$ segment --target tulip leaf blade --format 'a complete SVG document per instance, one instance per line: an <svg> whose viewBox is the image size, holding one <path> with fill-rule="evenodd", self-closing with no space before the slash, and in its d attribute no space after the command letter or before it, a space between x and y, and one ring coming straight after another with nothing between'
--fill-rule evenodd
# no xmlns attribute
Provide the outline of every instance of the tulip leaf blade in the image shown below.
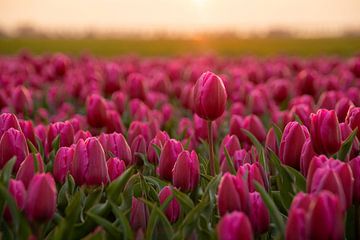
<svg viewBox="0 0 360 240"><path fill-rule="evenodd" d="M112 211L118 220L120 221L121 225L120 225L123 231L124 240L125 239L134 239L133 233L129 222L128 220L124 214L116 205L116 204L111 201L110 202L110 206L111 204Z"/></svg>
<svg viewBox="0 0 360 240"><path fill-rule="evenodd" d="M249 131L245 129L241 129L242 132L249 138L256 148L256 149L259 153L263 147L262 145L256 137Z"/></svg>
<svg viewBox="0 0 360 240"><path fill-rule="evenodd" d="M346 157L349 153L350 151L356 136L357 132L358 132L358 128L352 131L352 132L346 139L342 144L338 153L338 154L337 158L342 161L345 161Z"/></svg>
<svg viewBox="0 0 360 240"><path fill-rule="evenodd" d="M280 235L284 238L285 227L284 229L285 224L281 214L279 210L274 202L270 196L263 187L262 185L257 182L254 182L256 190L259 192L265 204L269 210L271 216Z"/></svg>
<svg viewBox="0 0 360 240"><path fill-rule="evenodd" d="M189 210L194 208L194 204L190 197L184 193L176 189L173 189L173 193L175 197L179 202L184 209L189 209Z"/></svg>
<svg viewBox="0 0 360 240"><path fill-rule="evenodd" d="M288 173L294 177L295 183L299 191L297 192L306 192L306 180L305 178L300 172L293 168L289 166L284 165L283 167L288 171Z"/></svg>
<svg viewBox="0 0 360 240"><path fill-rule="evenodd" d="M272 126L273 129L276 137L277 142L278 146L281 141L282 137L282 132L280 128L277 124L273 123Z"/></svg>
<svg viewBox="0 0 360 240"><path fill-rule="evenodd" d="M134 170L135 170L133 166L132 166L126 170L123 174L112 182L107 188L107 194L108 198L112 200L117 198L119 193L122 192L126 184L130 178L131 177L133 176Z"/></svg>
<svg viewBox="0 0 360 240"><path fill-rule="evenodd" d="M227 166L228 166L231 173L231 174L236 175L236 170L234 166L233 162L228 152L226 147L224 147L225 157L227 162Z"/></svg>
<svg viewBox="0 0 360 240"><path fill-rule="evenodd" d="M16 162L16 156L14 156L6 163L1 171L1 176L0 174L1 180L1 182L5 185L3 186L8 186L8 183L11 177L12 172L15 164Z"/></svg>
<svg viewBox="0 0 360 240"><path fill-rule="evenodd" d="M114 239L118 238L118 237L121 233L117 228L113 226L111 222L106 219L91 212L87 212L87 216L99 225L103 227L107 233L109 233Z"/></svg>

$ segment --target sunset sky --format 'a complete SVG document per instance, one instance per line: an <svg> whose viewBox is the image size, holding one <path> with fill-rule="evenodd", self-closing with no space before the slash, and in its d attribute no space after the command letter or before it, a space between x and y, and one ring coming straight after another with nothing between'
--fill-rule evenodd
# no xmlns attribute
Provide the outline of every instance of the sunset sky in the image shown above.
<svg viewBox="0 0 360 240"><path fill-rule="evenodd" d="M285 28L294 31L309 31L338 32L348 29L360 27L360 0L250 0L246 1L242 0L59 0L0 0L0 28L11 31L20 25L33 25L43 30L58 31L75 31L85 32L90 30L107 31L138 31L142 32L161 31L173 32L222 31L228 30L237 31L264 31L274 28Z"/></svg>

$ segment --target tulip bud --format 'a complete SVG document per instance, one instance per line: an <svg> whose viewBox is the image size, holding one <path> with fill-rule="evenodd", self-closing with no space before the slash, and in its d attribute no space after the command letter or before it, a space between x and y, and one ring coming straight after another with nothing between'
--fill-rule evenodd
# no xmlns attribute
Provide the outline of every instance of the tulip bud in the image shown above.
<svg viewBox="0 0 360 240"><path fill-rule="evenodd" d="M264 142L266 137L266 132L264 127L260 119L255 115L250 115L245 117L242 124L242 128L246 129L247 130L253 134L260 142ZM241 142L245 141L244 142L250 145L252 145L252 143L250 139L242 133L242 134L240 137L238 136Z"/></svg>
<svg viewBox="0 0 360 240"><path fill-rule="evenodd" d="M307 176L309 167L312 159L316 154L312 146L311 138L308 138L305 142L303 146L301 151L300 162L300 168L301 172L305 177Z"/></svg>
<svg viewBox="0 0 360 240"><path fill-rule="evenodd" d="M166 142L166 141L170 139L168 134L164 131L158 131L156 135L150 142L147 149L147 157L149 162L154 164L158 164L159 160L159 158L154 146L155 145L161 150L162 150Z"/></svg>
<svg viewBox="0 0 360 240"><path fill-rule="evenodd" d="M25 210L27 218L31 221L35 221L44 222L51 220L56 210L57 191L53 177L48 173L43 173L39 174L36 174L32 179L29 185Z"/></svg>
<svg viewBox="0 0 360 240"><path fill-rule="evenodd" d="M270 149L276 154L278 154L279 149L276 136L273 128L272 128L268 131L265 142L265 146Z"/></svg>
<svg viewBox="0 0 360 240"><path fill-rule="evenodd" d="M242 211L248 214L249 208L249 195L248 188L245 183L243 179L233 175L229 173L225 173L222 178L218 190L218 204L219 214L222 216L229 212L238 211ZM231 201L228 200L231 199Z"/></svg>
<svg viewBox="0 0 360 240"><path fill-rule="evenodd" d="M33 102L31 96L31 95L28 89L22 86L19 86L15 88L15 89L12 96L12 100L13 106L16 112L19 113L28 113L26 114L32 113L33 109Z"/></svg>
<svg viewBox="0 0 360 240"><path fill-rule="evenodd" d="M26 190L24 185L22 181L13 179L10 179L8 188L9 192L13 198L19 210L23 210L25 208L26 200ZM11 220L11 213L9 207L5 207L4 214L4 218L8 220Z"/></svg>
<svg viewBox="0 0 360 240"><path fill-rule="evenodd" d="M44 164L40 154L38 152L35 156L36 156L36 164L35 162L34 155L33 154L29 154L21 164L16 176L16 180L20 180L23 182L25 187L28 188L28 186L30 182L33 177L37 172L41 173L44 172ZM35 169L35 164L37 165Z"/></svg>
<svg viewBox="0 0 360 240"><path fill-rule="evenodd" d="M215 120L223 114L225 110L226 105L227 95L225 87L221 78L213 73L209 72L204 72L197 81L194 88L194 105L195 111L201 118L212 121Z"/></svg>
<svg viewBox="0 0 360 240"><path fill-rule="evenodd" d="M360 139L360 107L351 107L348 112L346 117L345 122L346 123L352 128L350 129L356 130L354 129L358 128L357 134L357 138Z"/></svg>
<svg viewBox="0 0 360 240"><path fill-rule="evenodd" d="M258 182L260 184L266 189L270 186L268 186L265 173L262 167L258 162L252 164L246 163L238 168L237 175L237 177L244 179L247 183L249 191L249 192L253 192L256 191L254 181Z"/></svg>
<svg viewBox="0 0 360 240"><path fill-rule="evenodd" d="M18 120L16 116L17 115L15 115L11 113L2 113L0 116L0 139L4 132L11 128L13 128L17 130L21 130Z"/></svg>
<svg viewBox="0 0 360 240"><path fill-rule="evenodd" d="M335 108L335 109L339 122L342 123L345 121L348 111L350 108L354 107L354 105L351 100L345 97L343 97L336 103Z"/></svg>
<svg viewBox="0 0 360 240"><path fill-rule="evenodd" d="M88 131L80 130L77 132L76 133L74 137L74 143L76 144L80 139L85 140L88 138L92 137L92 134Z"/></svg>
<svg viewBox="0 0 360 240"><path fill-rule="evenodd" d="M123 113L125 108L126 98L125 94L120 91L118 91L113 93L111 98L119 114L121 114Z"/></svg>
<svg viewBox="0 0 360 240"><path fill-rule="evenodd" d="M172 171L179 154L183 151L183 147L182 147L181 143L176 140L172 139L168 139L170 140L167 140L162 151L160 155L159 164L159 174L161 178L166 180L171 181L173 176Z"/></svg>
<svg viewBox="0 0 360 240"><path fill-rule="evenodd" d="M113 110L108 110L107 113L106 129L107 133L112 133L114 132L123 133L125 132L125 128L123 124L119 114L115 111Z"/></svg>
<svg viewBox="0 0 360 240"><path fill-rule="evenodd" d="M236 211L228 214L222 217L219 222L217 226L217 235L219 240L235 240L239 239L244 240L252 240L253 238L252 226L248 218L244 213Z"/></svg>
<svg viewBox="0 0 360 240"><path fill-rule="evenodd" d="M226 162L226 156L224 148L225 149L226 149L229 155L229 157L233 157L233 156L236 151L241 149L240 143L239 140L236 135L226 135L223 140L221 144L219 152L220 154L220 161L221 165L225 160Z"/></svg>
<svg viewBox="0 0 360 240"><path fill-rule="evenodd" d="M142 202L134 197L132 197L132 206L130 216L130 224L133 230L136 231L140 229L144 230L145 231L147 226L149 215L149 211L145 203Z"/></svg>
<svg viewBox="0 0 360 240"><path fill-rule="evenodd" d="M339 199L331 193L327 191L322 191L317 194L310 194L298 193L293 200L289 211L289 215L286 228L286 239L292 240L313 239L344 239L344 218L342 208Z"/></svg>
<svg viewBox="0 0 360 240"><path fill-rule="evenodd" d="M56 154L54 161L53 170L53 175L56 181L62 183L64 183L65 179L67 175L70 170L72 161L73 161L74 152L74 148L70 147L61 147Z"/></svg>
<svg viewBox="0 0 360 240"><path fill-rule="evenodd" d="M143 163L143 159L138 155L141 154L142 154L145 158L146 154L147 145L143 136L142 135L138 135L133 141L131 145L132 157L133 155L131 164L142 165Z"/></svg>
<svg viewBox="0 0 360 240"><path fill-rule="evenodd" d="M128 76L127 81L127 87L129 96L131 99L136 98L140 99L141 100L145 100L146 98L145 81L146 81L145 77L141 74L137 73L132 73Z"/></svg>
<svg viewBox="0 0 360 240"><path fill-rule="evenodd" d="M145 138L147 144L149 143L153 136L151 136L151 132L148 124L138 121L132 121L130 125L128 131L128 138L127 138L130 145L132 143L136 136L141 135Z"/></svg>
<svg viewBox="0 0 360 240"><path fill-rule="evenodd" d="M119 159L115 157L116 158L111 158L107 160L107 164L108 172L110 179L110 181L112 181L116 179L118 177L125 171L126 167L125 163L123 160L119 160Z"/></svg>
<svg viewBox="0 0 360 240"><path fill-rule="evenodd" d="M295 122L289 122L286 126L283 133L280 145L280 151L279 149L280 158L281 162L292 167L296 169L300 169L300 162L301 152L304 144L308 136L308 132L306 127L302 127L299 123Z"/></svg>
<svg viewBox="0 0 360 240"><path fill-rule="evenodd" d="M181 190L185 192L192 191L196 188L200 179L200 169L198 157L195 151L192 151L191 154L187 151L182 151L178 156L172 171L173 175L173 185Z"/></svg>
<svg viewBox="0 0 360 240"><path fill-rule="evenodd" d="M106 125L107 116L106 111L106 103L104 99L101 96L93 94L88 98L86 103L87 115L87 120L90 126L97 128L100 128Z"/></svg>
<svg viewBox="0 0 360 240"><path fill-rule="evenodd" d="M310 131L313 147L315 151L319 154L326 154L330 155L336 153L340 149L341 145L341 138L339 124L336 114L334 110L319 109L316 114L311 114L311 122Z"/></svg>
<svg viewBox="0 0 360 240"><path fill-rule="evenodd" d="M99 140L105 151L108 157L112 157L114 156L120 159L125 161L126 165L130 164L132 160L132 155L131 150L126 140L122 134L120 133L114 133L110 134L101 134L99 138Z"/></svg>
<svg viewBox="0 0 360 240"><path fill-rule="evenodd" d="M173 223L177 221L180 215L180 205L176 198L174 197L168 204L165 210L165 214L170 222L171 223ZM172 194L172 192L171 187L167 186L166 186L159 192L159 196L160 204L162 205Z"/></svg>
<svg viewBox="0 0 360 240"><path fill-rule="evenodd" d="M251 208L250 209L249 218L254 231L256 234L260 234L264 233L268 230L270 223L270 216L268 208L267 208L258 192L251 192L249 195L249 200Z"/></svg>
<svg viewBox="0 0 360 240"><path fill-rule="evenodd" d="M70 171L75 181L79 185L97 185L106 184L108 181L108 171L105 158L105 154L103 149L100 143L97 138L93 137L84 140L86 141L81 140L78 142L75 148L74 156Z"/></svg>
<svg viewBox="0 0 360 240"><path fill-rule="evenodd" d="M15 156L16 158L16 162L14 166L14 170L15 172L19 169L20 165L24 160L25 158L29 153L28 148L25 137L22 132L13 128L10 128L3 134L0 140L0 169L4 168L3 167L11 158Z"/></svg>
<svg viewBox="0 0 360 240"><path fill-rule="evenodd" d="M35 131L35 135L41 142L43 148L47 147L46 146L47 131L47 127L42 124L38 124L37 126L36 124L34 131Z"/></svg>
<svg viewBox="0 0 360 240"><path fill-rule="evenodd" d="M60 142L59 146L62 147L69 147L73 144L74 140L74 131L72 126L70 122L66 121L67 122L57 122L50 125L48 130L47 137L47 151L49 154L52 150L52 145L57 136L59 136L60 140Z"/></svg>
<svg viewBox="0 0 360 240"><path fill-rule="evenodd" d="M35 132L34 127L32 121L20 120L19 123L21 127L21 129L25 137L31 141L34 146L37 146L37 143L35 139Z"/></svg>

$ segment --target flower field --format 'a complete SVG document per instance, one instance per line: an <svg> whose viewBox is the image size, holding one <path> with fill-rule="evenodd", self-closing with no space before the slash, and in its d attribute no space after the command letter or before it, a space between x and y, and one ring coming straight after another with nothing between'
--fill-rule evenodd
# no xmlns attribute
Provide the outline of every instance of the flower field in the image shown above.
<svg viewBox="0 0 360 240"><path fill-rule="evenodd" d="M0 58L0 239L218 239L222 240L243 239L335 239L360 239L360 56L308 58L283 56L265 58L253 57L188 56L178 57L143 57L124 55L107 59L88 55L75 57L61 53L42 55L34 55L25 52Z"/></svg>

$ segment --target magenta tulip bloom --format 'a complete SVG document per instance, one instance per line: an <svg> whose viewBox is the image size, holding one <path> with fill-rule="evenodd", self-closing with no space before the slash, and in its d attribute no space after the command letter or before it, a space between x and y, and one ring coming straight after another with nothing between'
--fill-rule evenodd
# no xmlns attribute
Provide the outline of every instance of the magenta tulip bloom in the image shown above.
<svg viewBox="0 0 360 240"><path fill-rule="evenodd" d="M50 125L48 130L47 137L47 150L49 154L52 150L52 145L57 136L59 136L60 140L60 142L59 146L62 147L70 147L74 142L74 130L71 123L67 121L65 122L57 122Z"/></svg>
<svg viewBox="0 0 360 240"><path fill-rule="evenodd" d="M10 179L8 188L9 192L13 198L19 210L23 210L25 208L26 200L26 195L27 195L25 187L22 181L13 179ZM9 221L12 219L10 210L8 206L6 206L4 210L4 218Z"/></svg>
<svg viewBox="0 0 360 240"><path fill-rule="evenodd" d="M268 189L268 186L265 173L261 165L257 162L256 162L252 164L246 163L238 168L237 175L237 177L244 179L247 183L249 191L249 192L253 192L256 190L255 187L254 181L258 182L260 184L266 189Z"/></svg>
<svg viewBox="0 0 360 240"><path fill-rule="evenodd" d="M87 112L87 120L90 126L97 128L98 128L102 127L106 125L107 118L106 109L107 111L106 102L101 96L93 94L87 100L86 106Z"/></svg>
<svg viewBox="0 0 360 240"><path fill-rule="evenodd" d="M130 164L132 161L132 155L131 150L124 136L120 133L113 133L111 134L101 134L99 138L99 140L104 149L107 156L110 157L116 157L120 159L125 161L126 165Z"/></svg>
<svg viewBox="0 0 360 240"><path fill-rule="evenodd" d="M250 208L249 218L252 226L253 230L256 234L260 234L264 233L268 230L270 223L270 214L268 209L264 203L259 193L257 192L253 192L249 194Z"/></svg>
<svg viewBox="0 0 360 240"><path fill-rule="evenodd" d="M172 139L168 140L167 140L161 153L159 163L159 174L161 178L170 181L172 180L173 175L172 171L179 154L183 151L183 147L182 147L181 143L176 140Z"/></svg>
<svg viewBox="0 0 360 240"><path fill-rule="evenodd" d="M220 77L215 74L211 72L204 72L197 81L194 88L194 106L196 114L200 116L201 118L212 121L218 118L224 113L226 105L227 95L225 87Z"/></svg>
<svg viewBox="0 0 360 240"><path fill-rule="evenodd" d="M12 103L14 108L17 113L24 113L28 114L32 113L33 109L33 101L29 90L26 88L22 86L17 86L13 91L12 99Z"/></svg>
<svg viewBox="0 0 360 240"><path fill-rule="evenodd" d="M246 214L236 211L226 215L221 218L217 226L217 235L219 240L251 240L254 238L251 224Z"/></svg>
<svg viewBox="0 0 360 240"><path fill-rule="evenodd" d="M141 153L145 158L146 156L147 145L145 139L142 135L138 135L132 142L131 147L132 155L132 159L131 164L140 165L144 164L143 163L143 161L140 155Z"/></svg>
<svg viewBox="0 0 360 240"><path fill-rule="evenodd" d="M29 154L21 164L16 176L16 180L21 180L24 184L25 187L28 188L30 182L36 173L40 173L44 172L44 164L40 154L38 153L36 154L35 154L37 165L37 170L35 167L34 156L33 154Z"/></svg>
<svg viewBox="0 0 360 240"><path fill-rule="evenodd" d="M108 173L111 181L115 180L117 177L121 176L122 173L126 170L126 166L124 161L119 159L115 157L116 158L111 158L107 160L107 163Z"/></svg>
<svg viewBox="0 0 360 240"><path fill-rule="evenodd" d="M172 180L173 178L173 185L181 190L185 192L192 191L196 188L200 179L200 167L198 157L195 151L190 152L188 151L182 151L178 156L172 171L173 175Z"/></svg>
<svg viewBox="0 0 360 240"><path fill-rule="evenodd" d="M177 221L180 215L180 205L177 199L174 197L168 204L165 210L165 214L170 222L173 223ZM159 192L159 196L160 204L162 205L172 194L172 190L170 186L166 186Z"/></svg>
<svg viewBox="0 0 360 240"><path fill-rule="evenodd" d="M61 182L59 183L64 183L66 177L70 170L74 155L74 148L70 147L61 147L56 154L54 161L53 168L53 175L56 181Z"/></svg>
<svg viewBox="0 0 360 240"><path fill-rule="evenodd" d="M132 228L135 232L140 229L144 231L145 231L148 223L149 213L149 211L146 205L146 204L134 197L132 197L132 204L130 216L130 224Z"/></svg>
<svg viewBox="0 0 360 240"><path fill-rule="evenodd" d="M11 128L13 128L17 130L21 130L18 119L17 119L16 115L15 115L11 113L2 113L0 116L0 139L4 132Z"/></svg>
<svg viewBox="0 0 360 240"><path fill-rule="evenodd" d="M44 222L51 220L55 213L56 209L57 192L54 180L50 173L42 173L40 174L36 174L32 179L29 185L25 210L27 218L31 221L35 221Z"/></svg>

